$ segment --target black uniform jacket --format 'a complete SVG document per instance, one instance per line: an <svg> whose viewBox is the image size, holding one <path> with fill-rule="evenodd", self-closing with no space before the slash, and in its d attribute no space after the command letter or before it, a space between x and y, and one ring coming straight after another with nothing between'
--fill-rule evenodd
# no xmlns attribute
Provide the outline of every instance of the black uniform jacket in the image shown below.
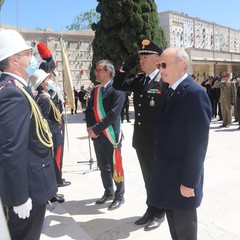
<svg viewBox="0 0 240 240"><path fill-rule="evenodd" d="M141 73L137 75L131 79L125 79L126 73L117 71L116 75L114 79L113 87L118 90L127 91L133 92L133 97L135 113L135 118L133 140L133 147L136 149L142 149L145 147L148 149L153 148L154 136L154 129L156 124L156 120L162 109L164 104L164 93L168 87L168 84L163 82L160 78L160 72L147 84L145 84L146 73Z"/></svg>
<svg viewBox="0 0 240 240"><path fill-rule="evenodd" d="M26 202L30 196L32 202L35 206L44 204L56 194L57 190L57 186L53 162L52 149L45 146L39 141L36 132L35 120L31 114L31 108L29 102L26 97L18 87L16 86L15 81L19 81L11 76L3 73L0 78L0 194L4 205L9 206L17 206ZM23 87L28 91L30 95L32 95L30 89Z"/></svg>
<svg viewBox="0 0 240 240"><path fill-rule="evenodd" d="M50 95L49 97L43 93L41 93L36 96L36 100L38 104L41 109L42 113L44 117L48 122L52 135L54 146L55 149L58 145L59 146L63 145L63 138L60 126L60 124L55 118L53 109L50 103L51 100L54 105L55 105L53 101L50 99Z"/></svg>

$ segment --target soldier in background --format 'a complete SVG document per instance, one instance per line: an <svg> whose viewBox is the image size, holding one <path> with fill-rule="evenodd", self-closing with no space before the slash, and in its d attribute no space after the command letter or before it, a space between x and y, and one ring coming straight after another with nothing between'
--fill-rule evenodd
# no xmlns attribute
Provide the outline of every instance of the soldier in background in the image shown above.
<svg viewBox="0 0 240 240"><path fill-rule="evenodd" d="M237 77L237 82L238 82L236 94L236 110L237 114L236 112L238 119L238 129L240 129L240 77Z"/></svg>
<svg viewBox="0 0 240 240"><path fill-rule="evenodd" d="M86 103L88 96L87 97L88 93L84 88L84 86L81 86L80 91L78 93L79 100L81 104L82 111L84 112L86 108Z"/></svg>
<svg viewBox="0 0 240 240"><path fill-rule="evenodd" d="M47 74L48 72L50 80L49 81L49 92L48 92L55 105L58 109L61 115L61 121L60 128L62 133L62 137L63 141L61 145L59 145L58 150L58 156L60 156L60 158L58 158L59 163L57 165L59 169L59 170L62 174L63 156L64 151L65 131L65 118L63 112L65 102L59 86L57 85L56 81L59 75L55 62L50 51L44 43L41 42L37 43L37 47L39 54L43 60L38 68L44 70ZM59 180L58 183L58 187L64 187L70 185L71 183L70 181L66 181L63 177L60 182Z"/></svg>
<svg viewBox="0 0 240 240"><path fill-rule="evenodd" d="M232 107L235 103L236 99L236 88L234 83L230 81L229 77L230 75L228 72L224 73L220 79L214 83L213 88L220 88L221 92L220 97L221 108L221 112L223 120L223 124L219 126L228 128L231 124L232 116Z"/></svg>

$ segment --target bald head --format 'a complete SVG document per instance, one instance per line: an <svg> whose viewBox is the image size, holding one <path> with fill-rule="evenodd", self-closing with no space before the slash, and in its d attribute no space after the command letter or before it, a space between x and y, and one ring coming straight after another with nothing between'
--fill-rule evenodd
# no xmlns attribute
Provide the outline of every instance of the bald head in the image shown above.
<svg viewBox="0 0 240 240"><path fill-rule="evenodd" d="M163 81L167 82L170 86L172 85L184 75L187 71L187 70L189 63L189 57L185 50L182 48L167 48L162 54L160 57L160 62L161 62L160 66L160 70Z"/></svg>

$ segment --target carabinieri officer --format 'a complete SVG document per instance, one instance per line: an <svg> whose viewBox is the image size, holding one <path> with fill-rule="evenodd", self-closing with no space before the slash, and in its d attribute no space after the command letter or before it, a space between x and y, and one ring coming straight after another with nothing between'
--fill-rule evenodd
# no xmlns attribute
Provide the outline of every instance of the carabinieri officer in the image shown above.
<svg viewBox="0 0 240 240"><path fill-rule="evenodd" d="M146 189L147 192L150 179L151 171L153 159L154 131L156 119L164 104L164 93L168 86L168 84L164 83L161 79L158 67L162 50L154 42L149 39L144 39L142 42L142 46L137 55L130 56L122 67L117 72L114 79L113 87L119 90L133 92L133 97L135 114L135 118L133 140L133 147L135 148L141 168ZM164 211L156 208L152 206L148 206L146 213L134 223L137 225L145 225L144 230L148 231L157 228L165 218ZM125 79L128 71L137 65L137 60L139 60L139 64L142 71L133 78L129 79Z"/></svg>

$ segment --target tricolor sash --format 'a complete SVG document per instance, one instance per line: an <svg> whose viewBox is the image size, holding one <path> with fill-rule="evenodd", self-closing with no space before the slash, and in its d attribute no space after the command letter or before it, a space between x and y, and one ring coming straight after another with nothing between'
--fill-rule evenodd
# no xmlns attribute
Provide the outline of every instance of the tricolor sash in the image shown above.
<svg viewBox="0 0 240 240"><path fill-rule="evenodd" d="M124 180L122 163L122 159L121 154L117 146L118 146L118 141L117 143L116 138L114 130L111 124L110 126L103 131L104 135L106 136L113 146L113 171L114 169L113 177L116 182L123 182ZM97 122L100 122L105 116L106 118L106 113L103 106L102 96L101 85L99 85L95 87L94 96L94 115Z"/></svg>

